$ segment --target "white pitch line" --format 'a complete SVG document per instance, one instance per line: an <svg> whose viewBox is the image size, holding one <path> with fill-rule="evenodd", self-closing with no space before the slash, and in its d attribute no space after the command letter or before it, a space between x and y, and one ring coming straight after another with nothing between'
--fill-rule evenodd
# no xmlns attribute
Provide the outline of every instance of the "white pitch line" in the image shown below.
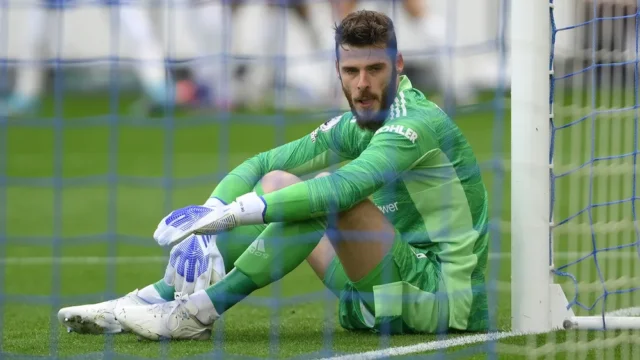
<svg viewBox="0 0 640 360"><path fill-rule="evenodd" d="M433 351L491 341L495 341L516 336L535 335L535 333L509 332L497 332L499 333L477 334L463 336L406 346L396 347L353 354L348 354L326 358L327 360L348 359L375 359ZM138 257L62 257L58 258L48 257L16 257L0 258L0 264L23 265L45 265L54 263L67 264L101 265L110 263L123 264L163 263L167 261L167 257L155 256L142 256ZM640 308L620 309L620 315L633 316L640 314ZM490 258L504 259L509 258L511 253L490 253ZM585 255L583 254L569 252L556 254L571 257L577 257ZM636 253L616 253L620 256L638 257ZM615 252L604 252L599 255L607 255L617 257ZM609 315L619 314L614 312Z"/></svg>
<svg viewBox="0 0 640 360"><path fill-rule="evenodd" d="M600 259L608 259L621 260L636 259L640 262L640 254L634 251L630 251L629 248L621 250L601 251L596 253L596 256ZM565 260L577 260L590 254L587 250L583 252L554 252L554 258ZM508 259L511 258L511 253L505 252L489 254L489 259L494 260ZM582 261L589 261L588 257Z"/></svg>
<svg viewBox="0 0 640 360"><path fill-rule="evenodd" d="M352 359L362 360L367 359L375 359L419 353L451 348L452 347L468 345L483 342L493 341L518 336L530 335L533 333L507 332L501 332L497 333L476 334L429 342L412 345L396 347L359 353L342 355L333 357L325 358L325 360Z"/></svg>
<svg viewBox="0 0 640 360"><path fill-rule="evenodd" d="M629 308L625 308L612 311L605 314L606 316L617 317L636 317L640 316L640 307L631 307Z"/></svg>
<svg viewBox="0 0 640 360"><path fill-rule="evenodd" d="M494 341L512 337L543 334L548 332L496 332L498 333L475 334L428 342L412 345L395 347L359 353L341 355L323 359L323 360L354 359L359 360L384 358L412 354L421 353L438 350L484 342ZM628 308L606 313L605 316L640 316L640 306L633 308Z"/></svg>

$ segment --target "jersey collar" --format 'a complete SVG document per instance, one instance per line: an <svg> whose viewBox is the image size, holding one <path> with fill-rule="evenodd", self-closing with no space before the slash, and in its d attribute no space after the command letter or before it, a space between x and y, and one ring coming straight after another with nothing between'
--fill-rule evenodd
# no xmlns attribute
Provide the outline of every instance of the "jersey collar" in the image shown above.
<svg viewBox="0 0 640 360"><path fill-rule="evenodd" d="M401 75L399 79L400 79L398 86L397 93L397 95L401 92L412 88L412 84L409 79L406 75Z"/></svg>

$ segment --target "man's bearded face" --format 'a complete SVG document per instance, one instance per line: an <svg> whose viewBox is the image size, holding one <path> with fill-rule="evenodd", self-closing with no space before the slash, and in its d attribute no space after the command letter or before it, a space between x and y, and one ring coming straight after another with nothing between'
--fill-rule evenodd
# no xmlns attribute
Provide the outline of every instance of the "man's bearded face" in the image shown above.
<svg viewBox="0 0 640 360"><path fill-rule="evenodd" d="M381 127L387 116L397 90L397 73L396 65L391 60L385 48L377 47L353 47L345 46L340 49L338 67L343 91L358 124L361 128L374 131Z"/></svg>

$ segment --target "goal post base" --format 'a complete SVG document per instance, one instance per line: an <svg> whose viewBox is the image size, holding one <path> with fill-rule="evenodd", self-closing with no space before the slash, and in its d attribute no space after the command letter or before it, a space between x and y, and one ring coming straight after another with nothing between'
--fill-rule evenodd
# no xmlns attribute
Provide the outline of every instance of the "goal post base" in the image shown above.
<svg viewBox="0 0 640 360"><path fill-rule="evenodd" d="M550 319L551 323L550 326L552 330L564 329L566 320L571 319L575 317L573 310L569 307L569 303L563 290L559 284L549 284L549 293L550 299L549 303L550 307Z"/></svg>
<svg viewBox="0 0 640 360"><path fill-rule="evenodd" d="M575 316L573 310L568 308L569 303L560 285L556 284L550 284L551 330L636 330L640 329L640 307L622 309L599 316Z"/></svg>
<svg viewBox="0 0 640 360"><path fill-rule="evenodd" d="M565 320L564 325L564 329L581 330L640 330L640 317L631 317L611 316L605 315L603 316L581 316L575 317Z"/></svg>

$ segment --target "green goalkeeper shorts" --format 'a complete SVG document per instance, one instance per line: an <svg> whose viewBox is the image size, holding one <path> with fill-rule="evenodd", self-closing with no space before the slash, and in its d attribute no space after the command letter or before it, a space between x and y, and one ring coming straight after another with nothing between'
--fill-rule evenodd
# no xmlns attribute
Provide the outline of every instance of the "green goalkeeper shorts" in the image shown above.
<svg viewBox="0 0 640 360"><path fill-rule="evenodd" d="M324 284L339 297L339 321L342 327L349 330L365 330L392 334L415 333L439 333L447 331L449 319L448 301L438 262L433 252L415 248L402 240L401 235L397 234L390 251L376 268L359 281L353 282L348 279L337 257L330 263L323 280Z"/></svg>

